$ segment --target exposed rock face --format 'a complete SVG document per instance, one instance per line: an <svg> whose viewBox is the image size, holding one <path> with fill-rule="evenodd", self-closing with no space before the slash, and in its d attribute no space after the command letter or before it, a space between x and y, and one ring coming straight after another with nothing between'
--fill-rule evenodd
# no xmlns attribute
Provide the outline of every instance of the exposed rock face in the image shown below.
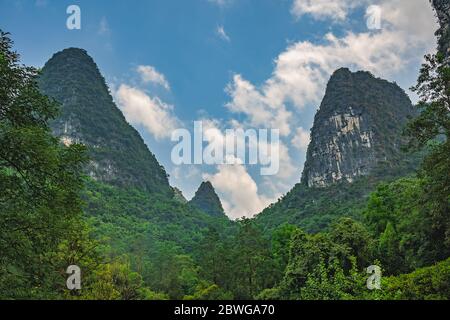
<svg viewBox="0 0 450 320"><path fill-rule="evenodd" d="M196 192L194 197L188 202L195 207L212 216L224 216L224 211L222 205L219 198L216 193L212 184L208 181L201 183L199 188Z"/></svg>
<svg viewBox="0 0 450 320"><path fill-rule="evenodd" d="M39 82L42 91L62 104L61 116L52 123L53 133L59 137L64 144L81 143L87 145L91 160L86 169L88 174L93 178L100 181L124 187L134 187L153 192L172 194L173 192L169 185L166 172L149 150L136 130L127 123L121 112L115 105L104 80L92 58L82 49L70 48L57 53L44 66Z"/></svg>
<svg viewBox="0 0 450 320"><path fill-rule="evenodd" d="M306 161L302 177L302 183L310 187L324 187L343 180L353 182L355 178L367 175L381 163L392 165L402 156L400 148L404 141L401 132L409 117L414 113L412 105L408 97L402 89L395 84L376 78L368 72L359 72L353 73L347 69L343 68L336 71L332 76L328 84L325 96L315 118L311 134L311 142L308 148Z"/></svg>
<svg viewBox="0 0 450 320"><path fill-rule="evenodd" d="M440 25L440 29L436 33L438 40L439 45L438 50L446 55L449 60L450 58L450 0L432 0L432 3L435 9Z"/></svg>

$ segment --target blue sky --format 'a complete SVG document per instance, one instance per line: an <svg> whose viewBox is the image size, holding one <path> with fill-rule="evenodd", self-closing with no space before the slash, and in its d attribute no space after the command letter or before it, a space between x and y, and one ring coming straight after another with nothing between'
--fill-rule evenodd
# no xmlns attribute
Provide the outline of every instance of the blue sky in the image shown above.
<svg viewBox="0 0 450 320"><path fill-rule="evenodd" d="M150 148L171 175L171 183L181 189L190 198L203 179L212 180L230 217L251 216L289 190L300 178L313 117L322 97L328 77L338 67L369 70L377 76L398 82L405 90L414 83L423 55L436 47L433 32L437 28L431 7L426 0L335 0L183 0L147 1L87 0L83 1L45 0L0 0L0 28L10 32L24 63L40 67L56 52L68 47L83 47L94 58L110 87L115 100L129 122L137 128ZM194 120L202 120L219 135L231 127L280 129L282 145L280 151L280 174L270 177L260 176L257 166L242 166L173 165L169 154L175 143L170 140L171 130L180 127L192 130ZM81 8L81 30L67 30L66 25L66 8L73 3ZM380 28L368 28L366 11L375 4L380 12Z"/></svg>

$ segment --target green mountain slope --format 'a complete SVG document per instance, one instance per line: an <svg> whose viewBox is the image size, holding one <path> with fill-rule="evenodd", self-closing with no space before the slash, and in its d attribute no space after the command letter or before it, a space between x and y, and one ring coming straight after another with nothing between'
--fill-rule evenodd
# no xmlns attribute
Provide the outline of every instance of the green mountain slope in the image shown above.
<svg viewBox="0 0 450 320"><path fill-rule="evenodd" d="M136 130L127 123L121 112L115 105L103 78L92 58L83 49L69 48L55 54L44 66L39 83L43 93L53 98L62 104L61 116L51 124L53 131L65 144L80 142L87 145L91 160L87 169L88 174L93 178L99 181L125 187L135 187L151 192L171 194L172 190L169 185L166 172L149 150Z"/></svg>
<svg viewBox="0 0 450 320"><path fill-rule="evenodd" d="M216 193L212 184L208 181L202 182L200 186L196 192L195 195L189 202L192 206L212 216L224 216L225 214L221 203L219 198Z"/></svg>
<svg viewBox="0 0 450 320"><path fill-rule="evenodd" d="M95 63L84 50L70 48L56 54L44 66L39 82L42 91L62 104L62 113L52 124L53 133L66 145L78 142L86 145L89 152L90 161L86 169L88 175L83 193L85 217L92 228L93 235L100 244L98 251L109 261L123 261L143 278L144 284L159 292L167 292L171 298L180 298L185 294L191 294L192 288L185 289L182 278L176 272L196 272L190 255L209 229L214 228L226 234L233 223L225 216L212 216L186 203L181 193L170 186L164 169L149 150L136 130L129 125L119 109L115 106L104 80ZM167 273L168 268L179 270Z"/></svg>

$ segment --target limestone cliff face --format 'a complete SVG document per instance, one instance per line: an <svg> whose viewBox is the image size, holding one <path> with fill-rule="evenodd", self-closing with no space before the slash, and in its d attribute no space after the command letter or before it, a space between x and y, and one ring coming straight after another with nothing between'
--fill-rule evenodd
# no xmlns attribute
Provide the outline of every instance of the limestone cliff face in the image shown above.
<svg viewBox="0 0 450 320"><path fill-rule="evenodd" d="M64 144L81 143L88 147L90 161L86 168L86 173L96 180L124 187L133 187L152 192L172 194L172 189L169 185L167 175L164 169L149 150L137 131L127 123L121 112L114 103L104 79L94 61L85 50L74 48L69 48L55 54L44 66L39 82L42 92L58 101L62 106L60 115L52 124L53 133L60 138Z"/></svg>
<svg viewBox="0 0 450 320"><path fill-rule="evenodd" d="M396 161L402 156L400 148L404 140L401 133L408 119L414 112L411 102L403 90L395 84L376 78L368 72L359 72L353 73L347 69L343 68L336 71L332 76L328 84L325 96L315 117L314 123L311 134L311 142L308 148L306 161L302 177L302 183L310 187L324 187L343 180L352 182L358 177L370 174L372 170L382 163L394 166Z"/></svg>
<svg viewBox="0 0 450 320"><path fill-rule="evenodd" d="M440 25L440 29L435 33L438 37L438 41L439 45L438 50L446 55L450 59L450 0L432 0L433 8L434 6Z"/></svg>

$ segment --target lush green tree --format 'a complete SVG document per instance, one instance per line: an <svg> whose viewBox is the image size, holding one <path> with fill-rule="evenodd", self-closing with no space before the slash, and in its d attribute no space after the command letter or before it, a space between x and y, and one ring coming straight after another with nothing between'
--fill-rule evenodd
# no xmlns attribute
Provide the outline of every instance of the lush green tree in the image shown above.
<svg viewBox="0 0 450 320"><path fill-rule="evenodd" d="M382 286L381 291L372 293L368 298L376 299L397 300L446 300L450 299L450 258L434 265L417 269L411 273L397 276L385 277L382 278Z"/></svg>
<svg viewBox="0 0 450 320"><path fill-rule="evenodd" d="M330 232L311 235L299 230L295 231L291 240L289 262L283 280L278 287L271 290L265 290L258 297L265 298L292 299L349 299L358 295L365 288L364 279L364 269L372 264L372 240L367 230L359 223L347 218L343 218L332 225Z"/></svg>
<svg viewBox="0 0 450 320"><path fill-rule="evenodd" d="M264 238L260 229L250 219L244 219L239 221L239 230L234 240L232 255L234 275L234 289L232 291L236 298L241 299L252 299L262 290L273 286L276 279L276 272L270 249L270 241Z"/></svg>
<svg viewBox="0 0 450 320"><path fill-rule="evenodd" d="M51 135L48 122L56 116L58 105L41 94L36 83L37 70L20 64L18 54L12 51L12 43L7 33L0 32L0 191L0 272L0 295L5 298L24 298L55 297L59 292L54 289L60 286L61 277L55 276L61 273L61 266L57 266L53 260L54 254L79 220L82 214L80 192L83 186L82 167L86 160L83 146L75 144L68 147L64 146Z"/></svg>
<svg viewBox="0 0 450 320"><path fill-rule="evenodd" d="M183 298L185 300L231 300L234 296L229 292L225 291L215 284L208 284L207 281L199 284L195 291L192 295L188 295Z"/></svg>
<svg viewBox="0 0 450 320"><path fill-rule="evenodd" d="M348 300L357 299L366 288L366 275L357 268L356 258L351 258L351 263L352 267L347 271L344 270L338 260L334 260L330 263L324 263L322 260L319 264L308 276L305 286L301 288L299 298L303 300Z"/></svg>
<svg viewBox="0 0 450 320"><path fill-rule="evenodd" d="M450 255L450 142L449 138L450 130L450 65L442 52L435 55L426 55L426 62L422 67L417 85L413 88L421 98L418 106L420 115L409 124L408 132L413 137L411 144L420 147L429 146L430 151L424 160L422 167L422 174L425 182L424 193L422 200L423 205L426 209L427 218L431 221L431 227L428 234L430 241L434 246L433 251L435 255L435 260L442 260Z"/></svg>
<svg viewBox="0 0 450 320"><path fill-rule="evenodd" d="M277 265L278 270L280 271L281 275L284 274L285 269L289 261L289 253L291 240L293 235L298 229L296 226L288 224L283 224L276 229L272 234L272 253L274 258Z"/></svg>
<svg viewBox="0 0 450 320"><path fill-rule="evenodd" d="M95 270L89 282L83 287L79 296L75 297L79 299L102 300L163 300L168 298L168 295L157 293L145 286L141 275L131 270L130 263L128 257L124 256L116 259L110 263L102 264Z"/></svg>
<svg viewBox="0 0 450 320"><path fill-rule="evenodd" d="M342 218L333 224L329 233L330 240L335 244L340 246L345 253L345 257L355 257L357 260L353 263L350 259L344 260L344 269L349 270L355 263L357 268L364 268L372 264L373 260L373 251L374 243L367 229L359 222L357 222L349 218Z"/></svg>
<svg viewBox="0 0 450 320"><path fill-rule="evenodd" d="M210 228L194 253L196 254L198 263L201 268L201 277L223 288L230 288L230 279L232 279L234 275L232 256L232 247L227 239L222 239L216 228Z"/></svg>
<svg viewBox="0 0 450 320"><path fill-rule="evenodd" d="M425 211L421 204L421 199L424 187L423 180L416 178L403 178L388 184L380 184L376 191L372 193L369 199L365 213L366 222L374 237L377 239L378 247L376 251L376 255L382 263L387 274L396 274L409 272L416 268L433 262L433 245L427 237L427 231L431 228L429 219L425 215Z"/></svg>

